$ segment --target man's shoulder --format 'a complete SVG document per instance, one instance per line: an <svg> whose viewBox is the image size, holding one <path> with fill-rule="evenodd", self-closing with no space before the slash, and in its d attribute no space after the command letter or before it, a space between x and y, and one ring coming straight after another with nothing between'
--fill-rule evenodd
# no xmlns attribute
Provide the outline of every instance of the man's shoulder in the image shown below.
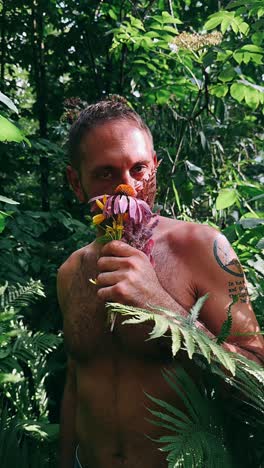
<svg viewBox="0 0 264 468"><path fill-rule="evenodd" d="M58 271L58 275L64 275L68 273L72 272L77 268L79 267L81 261L84 256L92 256L94 249L93 243L91 243L73 252L65 261L60 267Z"/></svg>
<svg viewBox="0 0 264 468"><path fill-rule="evenodd" d="M96 251L97 247L95 242L91 243L72 253L60 267L58 270L57 279L57 284L58 294L60 294L60 291L67 290L74 274L81 266L85 258L85 263L94 263L96 256Z"/></svg>
<svg viewBox="0 0 264 468"><path fill-rule="evenodd" d="M172 245L176 243L181 246L190 248L190 246L197 247L208 246L208 243L211 243L221 234L219 230L206 224L202 224L194 222L184 221L168 218L160 217L160 226L162 231L167 234L168 242Z"/></svg>

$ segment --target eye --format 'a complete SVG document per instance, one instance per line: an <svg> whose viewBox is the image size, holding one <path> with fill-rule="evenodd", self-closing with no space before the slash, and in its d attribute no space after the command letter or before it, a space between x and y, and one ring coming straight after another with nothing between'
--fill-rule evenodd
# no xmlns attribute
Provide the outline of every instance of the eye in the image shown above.
<svg viewBox="0 0 264 468"><path fill-rule="evenodd" d="M146 168L146 166L142 164L139 164L133 167L133 173L138 174L143 173Z"/></svg>
<svg viewBox="0 0 264 468"><path fill-rule="evenodd" d="M104 169L98 172L96 175L99 179L106 180L110 180L112 177L113 176L112 171L111 169L106 169L108 168Z"/></svg>

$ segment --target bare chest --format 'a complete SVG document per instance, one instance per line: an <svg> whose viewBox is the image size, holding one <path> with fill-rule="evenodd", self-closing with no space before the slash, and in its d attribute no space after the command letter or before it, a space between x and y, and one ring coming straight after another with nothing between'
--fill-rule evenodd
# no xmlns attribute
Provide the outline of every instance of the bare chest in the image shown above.
<svg viewBox="0 0 264 468"><path fill-rule="evenodd" d="M104 304L99 301L96 294L96 287L89 282L89 278L95 276L96 272L92 269L88 271L80 269L73 278L67 302L66 310L64 316L64 332L67 351L78 361L86 361L100 355L108 355L113 345L123 352L146 359L161 359L163 362L171 358L171 350L170 338L166 337L158 340L148 340L149 334L153 328L154 322L150 321L135 325L131 324L124 324L125 318L119 315L114 317L107 312ZM185 308L189 309L195 301L194 293L188 282L186 266L177 256L172 257L166 250L157 249L155 253L155 270L162 287ZM114 318L114 327L111 326Z"/></svg>

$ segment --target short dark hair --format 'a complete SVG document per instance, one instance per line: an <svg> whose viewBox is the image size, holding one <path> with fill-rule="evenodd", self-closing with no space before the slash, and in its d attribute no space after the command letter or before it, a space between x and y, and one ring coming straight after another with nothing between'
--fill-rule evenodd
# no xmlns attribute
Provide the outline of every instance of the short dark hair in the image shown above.
<svg viewBox="0 0 264 468"><path fill-rule="evenodd" d="M69 132L68 143L68 152L70 163L75 169L79 170L82 158L82 155L80 149L80 145L83 138L90 130L109 121L118 120L131 121L140 129L144 130L149 136L153 145L152 136L150 130L138 113L131 108L125 99L119 96L112 96L111 99L100 101L94 104L89 105L81 111L77 119L72 125Z"/></svg>

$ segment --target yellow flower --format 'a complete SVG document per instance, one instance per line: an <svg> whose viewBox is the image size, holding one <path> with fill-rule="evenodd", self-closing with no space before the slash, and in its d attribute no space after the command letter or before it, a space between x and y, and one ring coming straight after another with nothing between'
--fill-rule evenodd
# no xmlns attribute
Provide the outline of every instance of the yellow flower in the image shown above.
<svg viewBox="0 0 264 468"><path fill-rule="evenodd" d="M94 216L92 220L93 224L97 225L102 223L106 218L104 214L100 213L102 214L98 214Z"/></svg>
<svg viewBox="0 0 264 468"><path fill-rule="evenodd" d="M107 200L107 195L104 195L103 197L103 201L101 201L98 199L95 200L96 205L103 211Z"/></svg>

